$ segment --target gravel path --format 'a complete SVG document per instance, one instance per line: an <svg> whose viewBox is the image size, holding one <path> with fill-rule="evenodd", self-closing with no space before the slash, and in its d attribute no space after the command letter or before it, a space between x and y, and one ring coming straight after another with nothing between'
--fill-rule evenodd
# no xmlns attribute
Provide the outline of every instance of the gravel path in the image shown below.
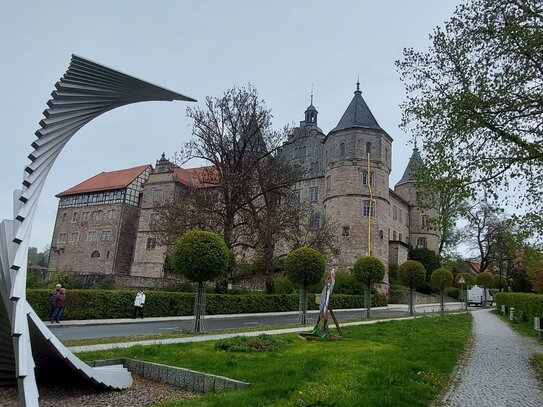
<svg viewBox="0 0 543 407"><path fill-rule="evenodd" d="M128 389L120 391L104 391L86 387L65 387L58 385L45 385L39 388L40 394L40 407L143 407L174 398L183 399L199 397L199 395L178 389L168 384L146 379L133 373L133 385ZM0 391L0 407L17 407L17 387L2 387Z"/></svg>
<svg viewBox="0 0 543 407"><path fill-rule="evenodd" d="M517 334L498 317L488 310L472 311L474 322L474 340L473 347L466 361L467 365L460 371L459 384L444 400L443 405L449 407L479 407L492 406L511 407L515 406L530 407L543 407L543 388L538 381L529 360L531 355L537 352L543 352L543 346L534 339L521 336Z"/></svg>

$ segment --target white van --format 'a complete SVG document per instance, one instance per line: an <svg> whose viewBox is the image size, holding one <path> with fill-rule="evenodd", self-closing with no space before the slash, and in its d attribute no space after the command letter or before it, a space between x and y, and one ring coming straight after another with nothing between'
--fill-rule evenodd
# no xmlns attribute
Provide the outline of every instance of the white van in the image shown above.
<svg viewBox="0 0 543 407"><path fill-rule="evenodd" d="M480 306L484 305L485 297L485 290L486 292L486 297L487 305L492 305L493 301L493 298L489 290L490 289L484 289L476 285L472 286L467 292L467 298L468 306L474 305L476 306Z"/></svg>

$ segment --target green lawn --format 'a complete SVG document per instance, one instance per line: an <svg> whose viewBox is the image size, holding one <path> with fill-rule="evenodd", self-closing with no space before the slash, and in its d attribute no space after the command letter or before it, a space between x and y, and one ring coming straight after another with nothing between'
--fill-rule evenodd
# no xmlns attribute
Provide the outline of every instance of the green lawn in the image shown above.
<svg viewBox="0 0 543 407"><path fill-rule="evenodd" d="M230 377L252 383L248 390L206 395L196 400L178 401L173 400L159 406L230 406L234 407L257 406L429 406L447 384L450 374L470 335L471 327L471 316L467 314L458 315L421 317L414 320L389 322L372 325L344 328L345 340L330 342L304 342L294 335L280 336L287 342L276 351L243 353L216 351L213 342L167 345L143 346L84 354L79 355L85 360L125 357L184 367Z"/></svg>
<svg viewBox="0 0 543 407"><path fill-rule="evenodd" d="M508 315L503 316L499 310L493 310L492 312L497 315L511 327L511 329L521 335L535 338L539 338L540 336L539 332L534 329L533 320L520 322L516 323L511 322Z"/></svg>

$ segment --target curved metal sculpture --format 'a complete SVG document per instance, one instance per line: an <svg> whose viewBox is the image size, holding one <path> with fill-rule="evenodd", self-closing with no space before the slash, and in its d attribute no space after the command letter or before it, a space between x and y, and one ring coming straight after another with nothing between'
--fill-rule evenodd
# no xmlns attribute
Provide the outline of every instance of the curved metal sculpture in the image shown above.
<svg viewBox="0 0 543 407"><path fill-rule="evenodd" d="M96 117L114 108L133 103L148 101L197 101L190 98L124 74L72 54L71 62L67 71L56 85L44 114L45 118L40 123L41 128L34 134L39 138L32 143L34 150L29 156L31 163L26 167L22 190L14 191L14 219L0 222L0 331L0 386L17 382L19 390L19 405L24 406L39 406L36 378L59 374L63 377L79 378L105 388L121 389L129 387L132 382L131 374L121 366L92 368L72 354L50 331L28 304L25 296L28 245L33 219L45 180L55 160L64 146L79 129Z"/></svg>

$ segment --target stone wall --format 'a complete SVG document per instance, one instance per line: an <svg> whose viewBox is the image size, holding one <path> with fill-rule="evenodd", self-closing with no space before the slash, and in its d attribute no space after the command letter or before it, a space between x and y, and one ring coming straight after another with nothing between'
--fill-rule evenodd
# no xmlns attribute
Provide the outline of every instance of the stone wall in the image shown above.
<svg viewBox="0 0 543 407"><path fill-rule="evenodd" d="M242 389L251 385L248 383L225 377L167 365L131 359L121 358L122 359L102 360L90 362L87 364L92 367L97 367L117 365L122 365L132 373L149 379L168 383L178 388L194 392L201 393L217 392Z"/></svg>
<svg viewBox="0 0 543 407"><path fill-rule="evenodd" d="M114 270L114 261L119 240L121 227L126 234L131 227L135 231L136 224L121 225L122 217L121 215L130 204L102 204L77 207L58 208L55 227L51 244L49 270L56 270L64 268L68 268L78 272L89 272L105 274L112 274ZM100 212L100 219L96 220L92 218L93 212ZM114 211L114 219L108 219L108 211ZM109 234L107 240L102 240L103 231ZM92 252L98 252L100 257L91 257ZM61 239L61 234L65 234L66 239ZM89 214L83 216L83 212ZM133 211L128 208L129 213Z"/></svg>

